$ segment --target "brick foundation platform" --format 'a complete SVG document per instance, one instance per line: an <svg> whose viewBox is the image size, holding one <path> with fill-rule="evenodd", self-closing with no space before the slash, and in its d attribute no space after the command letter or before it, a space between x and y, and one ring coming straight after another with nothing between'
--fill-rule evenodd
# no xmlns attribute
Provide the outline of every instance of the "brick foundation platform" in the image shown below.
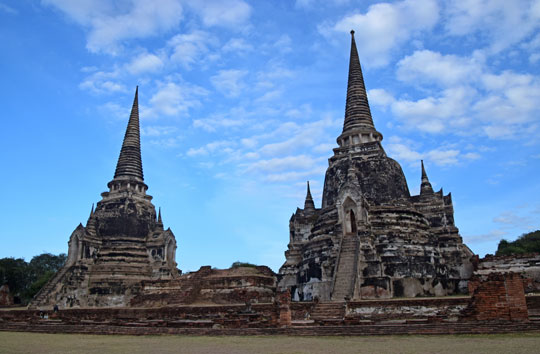
<svg viewBox="0 0 540 354"><path fill-rule="evenodd" d="M505 333L529 331L540 332L540 296L525 296L520 276L514 273L497 273L472 279L470 283L472 296L429 298L412 298L333 302L292 302L288 291L276 294L276 301L271 303L208 305L188 305L145 308L139 307L113 308L84 308L62 309L56 312L35 310L0 310L0 330L57 333L127 334L132 335L161 334L218 335L366 335L415 334L478 334Z"/></svg>

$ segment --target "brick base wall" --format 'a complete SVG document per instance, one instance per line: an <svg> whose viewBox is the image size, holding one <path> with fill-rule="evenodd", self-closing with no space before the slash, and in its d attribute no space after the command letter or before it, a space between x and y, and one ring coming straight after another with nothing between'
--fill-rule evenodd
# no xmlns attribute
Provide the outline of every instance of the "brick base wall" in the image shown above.
<svg viewBox="0 0 540 354"><path fill-rule="evenodd" d="M469 318L481 321L490 321L494 320L503 321L521 321L525 322L529 320L528 312L523 283L521 275L509 272L510 273L491 273L486 275L473 277L469 282L469 290L472 295L471 303L464 313Z"/></svg>

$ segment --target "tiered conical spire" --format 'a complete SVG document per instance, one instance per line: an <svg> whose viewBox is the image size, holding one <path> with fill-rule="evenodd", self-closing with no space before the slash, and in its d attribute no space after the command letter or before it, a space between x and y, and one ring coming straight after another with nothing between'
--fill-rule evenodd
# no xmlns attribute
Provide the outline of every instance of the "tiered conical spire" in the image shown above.
<svg viewBox="0 0 540 354"><path fill-rule="evenodd" d="M433 193L433 189L431 183L430 183L428 178L424 167L423 160L421 160L422 177L421 178L421 186L420 195L427 194L431 194Z"/></svg>
<svg viewBox="0 0 540 354"><path fill-rule="evenodd" d="M137 86L134 99L130 117L127 127L115 172L114 179L134 179L140 181L144 181L140 145L139 111L138 108L138 86Z"/></svg>
<svg viewBox="0 0 540 354"><path fill-rule="evenodd" d="M91 212L88 220L86 228L89 234L94 235L96 232L96 220L94 216L95 211L94 210L94 204L92 204Z"/></svg>
<svg viewBox="0 0 540 354"><path fill-rule="evenodd" d="M349 70L347 94L346 105L345 118L343 130L344 133L355 128L363 127L375 130L372 118L368 101L361 67L358 54L354 36L354 32L352 29L351 34L351 48Z"/></svg>
<svg viewBox="0 0 540 354"><path fill-rule="evenodd" d="M159 207L157 223L158 226L163 226L162 218L161 213L161 207Z"/></svg>
<svg viewBox="0 0 540 354"><path fill-rule="evenodd" d="M313 200L310 189L309 180L307 183L307 193L304 206L304 210L315 209L314 201Z"/></svg>

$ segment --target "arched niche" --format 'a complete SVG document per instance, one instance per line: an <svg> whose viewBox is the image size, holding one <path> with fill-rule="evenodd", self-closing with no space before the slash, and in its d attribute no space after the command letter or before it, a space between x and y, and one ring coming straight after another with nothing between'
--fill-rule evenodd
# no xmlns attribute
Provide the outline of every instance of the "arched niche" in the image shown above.
<svg viewBox="0 0 540 354"><path fill-rule="evenodd" d="M358 205L354 202L352 198L347 197L342 205L343 225L343 230L345 234L355 234L357 231L357 224L358 216L360 215Z"/></svg>

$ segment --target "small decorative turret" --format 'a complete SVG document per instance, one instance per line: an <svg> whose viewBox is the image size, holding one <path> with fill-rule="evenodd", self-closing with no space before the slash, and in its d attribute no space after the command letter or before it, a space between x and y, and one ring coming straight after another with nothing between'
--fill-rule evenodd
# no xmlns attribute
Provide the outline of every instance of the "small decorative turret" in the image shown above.
<svg viewBox="0 0 540 354"><path fill-rule="evenodd" d="M96 234L96 219L94 215L95 214L94 209L94 204L92 204L91 212L87 222L86 230L87 230L89 234L94 235Z"/></svg>
<svg viewBox="0 0 540 354"><path fill-rule="evenodd" d="M311 211L315 210L315 207L313 199L311 194L310 189L309 181L307 181L307 193L304 206L304 211L308 210Z"/></svg>
<svg viewBox="0 0 540 354"><path fill-rule="evenodd" d="M421 182L421 186L420 195L430 194L434 194L433 189L431 183L430 183L428 178L424 167L423 160L421 160L421 167L422 173Z"/></svg>
<svg viewBox="0 0 540 354"><path fill-rule="evenodd" d="M157 226L161 228L163 228L163 225L161 213L161 207L159 207L158 211Z"/></svg>

